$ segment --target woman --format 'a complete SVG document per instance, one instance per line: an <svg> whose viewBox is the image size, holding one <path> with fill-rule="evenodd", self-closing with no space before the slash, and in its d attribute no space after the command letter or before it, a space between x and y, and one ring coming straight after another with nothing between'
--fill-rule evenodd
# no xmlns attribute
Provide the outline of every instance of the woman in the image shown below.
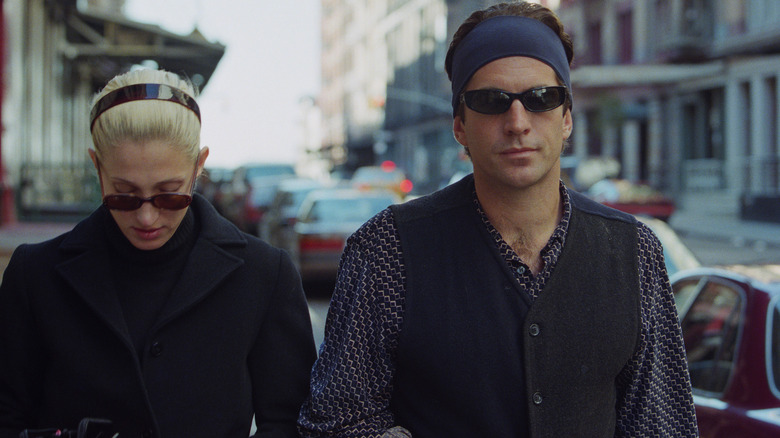
<svg viewBox="0 0 780 438"><path fill-rule="evenodd" d="M13 255L0 286L0 437L16 437L22 429L73 428L85 417L109 419L121 437L248 437L254 414L258 436L294 436L298 410L307 393L310 369L316 356L309 316L300 278L286 254L235 228L192 190L208 156L208 147L200 148L200 115L193 86L173 73L139 69L116 77L96 97L90 117L94 147L88 151L98 173L104 204L71 231L45 243L20 246Z"/></svg>

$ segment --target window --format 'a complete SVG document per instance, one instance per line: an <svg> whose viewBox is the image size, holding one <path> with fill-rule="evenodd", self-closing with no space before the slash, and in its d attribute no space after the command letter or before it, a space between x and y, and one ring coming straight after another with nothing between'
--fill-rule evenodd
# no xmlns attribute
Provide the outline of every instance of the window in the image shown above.
<svg viewBox="0 0 780 438"><path fill-rule="evenodd" d="M689 308L693 299L696 297L696 292L698 291L699 279L691 279L674 283L674 294L677 311L680 316L685 314Z"/></svg>
<svg viewBox="0 0 780 438"><path fill-rule="evenodd" d="M741 293L734 287L709 280L704 286L692 302L682 318L681 324L693 388L704 391L718 393L724 390L730 376L733 366L742 314L743 299ZM682 294L691 292L683 286L678 291Z"/></svg>

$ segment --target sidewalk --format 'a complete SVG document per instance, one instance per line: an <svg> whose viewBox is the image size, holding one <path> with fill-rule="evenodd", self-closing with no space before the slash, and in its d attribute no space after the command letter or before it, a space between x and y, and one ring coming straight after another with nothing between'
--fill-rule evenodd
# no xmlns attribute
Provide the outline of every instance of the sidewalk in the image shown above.
<svg viewBox="0 0 780 438"><path fill-rule="evenodd" d="M739 216L738 207L728 200L721 197L702 195L690 196L680 201L677 210L669 221L669 225L679 234L683 236L691 236L714 240L722 240L741 245L764 245L776 247L780 247L780 217L778 222L763 222L742 220Z"/></svg>
<svg viewBox="0 0 780 438"><path fill-rule="evenodd" d="M75 226L75 222L15 222L17 223L7 224L0 226L0 280L14 249L19 245L23 243L35 243L44 241L57 236L71 229Z"/></svg>

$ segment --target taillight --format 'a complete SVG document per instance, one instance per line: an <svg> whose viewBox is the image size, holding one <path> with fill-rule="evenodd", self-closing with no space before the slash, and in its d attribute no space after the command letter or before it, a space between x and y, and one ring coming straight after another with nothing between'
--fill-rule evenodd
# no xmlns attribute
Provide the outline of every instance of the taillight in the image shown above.
<svg viewBox="0 0 780 438"><path fill-rule="evenodd" d="M407 194L411 192L413 188L413 183L408 179L404 179L400 184L400 188L403 193Z"/></svg>
<svg viewBox="0 0 780 438"><path fill-rule="evenodd" d="M301 252L310 251L319 251L328 250L341 251L344 245L344 238L335 236L301 236L299 240L299 248Z"/></svg>

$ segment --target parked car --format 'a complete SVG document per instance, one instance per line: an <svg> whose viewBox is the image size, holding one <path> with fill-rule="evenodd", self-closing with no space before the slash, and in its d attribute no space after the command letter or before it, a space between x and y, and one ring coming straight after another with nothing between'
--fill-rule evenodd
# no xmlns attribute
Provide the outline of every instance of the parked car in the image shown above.
<svg viewBox="0 0 780 438"><path fill-rule="evenodd" d="M401 198L395 193L387 191L363 191L339 188L312 191L303 202L294 227L297 245L292 255L297 262L302 278L306 280L330 281L335 280L339 261L347 238L353 233L366 221L389 205L400 202Z"/></svg>
<svg viewBox="0 0 780 438"><path fill-rule="evenodd" d="M218 167L207 167L198 181L196 187L196 191L201 194L221 213L223 202L222 198L226 190L226 187L231 183L233 174L233 169Z"/></svg>
<svg viewBox="0 0 780 438"><path fill-rule="evenodd" d="M656 235L659 239L663 247L663 251L667 272L670 277L678 271L685 269L700 267L701 264L699 260L680 238L678 234L664 221L651 217L641 215L636 218L646 224Z"/></svg>
<svg viewBox="0 0 780 438"><path fill-rule="evenodd" d="M267 210L277 186L282 179L295 177L296 173L292 164L280 163L259 163L261 164L244 165L234 170L231 183L222 197L221 210L224 216L244 231L257 235L259 233L258 226L263 214Z"/></svg>
<svg viewBox="0 0 780 438"><path fill-rule="evenodd" d="M592 185L584 194L605 205L631 214L648 216L667 221L675 211L676 206L674 201L649 185L641 183L635 183L622 179L604 179Z"/></svg>
<svg viewBox="0 0 780 438"><path fill-rule="evenodd" d="M780 265L745 266L736 265L713 268L697 268L678 272L671 278L681 324L689 366L700 433L703 438L739 437L766 438L780 436Z"/></svg>
<svg viewBox="0 0 780 438"><path fill-rule="evenodd" d="M405 173L391 162L385 162L380 166L365 166L357 168L351 178L351 184L353 188L360 190L367 190L380 189L392 191L402 197L410 193L413 187L412 182L406 177Z"/></svg>
<svg viewBox="0 0 780 438"><path fill-rule="evenodd" d="M293 245L294 239L294 226L299 209L305 198L311 191L323 187L321 182L306 178L291 178L280 181L277 187L270 205L260 223L260 236L274 246L287 249Z"/></svg>

